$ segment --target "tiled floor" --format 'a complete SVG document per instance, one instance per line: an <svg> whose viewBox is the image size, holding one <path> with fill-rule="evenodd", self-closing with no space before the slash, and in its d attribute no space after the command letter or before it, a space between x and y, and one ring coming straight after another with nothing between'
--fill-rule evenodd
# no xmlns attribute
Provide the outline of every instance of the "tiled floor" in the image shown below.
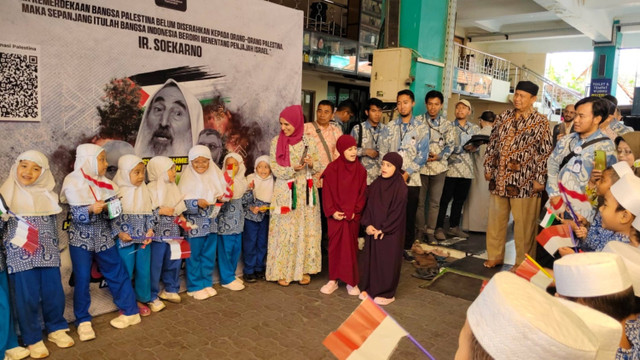
<svg viewBox="0 0 640 360"><path fill-rule="evenodd" d="M331 296L320 294L319 289L327 279L326 272L313 277L311 285L303 286L293 283L285 289L274 283L260 282L248 285L246 290L235 293L217 286L218 295L205 301L196 301L182 293L183 304L168 304L166 309L143 319L141 324L122 330L112 329L108 322L116 313L99 316L93 322L98 339L83 343L79 342L73 326L71 333L77 344L70 349L58 349L51 343L45 342L51 351L51 359L120 359L333 359L332 355L322 344L323 339L340 325L359 304L358 298L348 296L343 286ZM412 266L405 262L396 302L386 307L387 311L438 359L452 359L456 350L458 333L464 322L468 301L419 288L423 281L411 277ZM414 345L406 337L400 343L392 359L420 359L424 358Z"/></svg>

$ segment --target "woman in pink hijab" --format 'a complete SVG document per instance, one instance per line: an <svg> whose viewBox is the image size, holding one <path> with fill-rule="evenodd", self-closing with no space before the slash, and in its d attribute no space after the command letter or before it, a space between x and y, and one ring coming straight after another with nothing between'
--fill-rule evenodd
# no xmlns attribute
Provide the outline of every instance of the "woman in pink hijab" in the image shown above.
<svg viewBox="0 0 640 360"><path fill-rule="evenodd" d="M312 175L323 170L320 165L318 151L313 141L303 136L303 118L302 109L298 104L286 108L281 112L279 120L281 131L271 142L270 155L271 168L276 179L274 185L269 228L266 279L270 281L276 281L282 286L288 286L292 280L304 286L310 283L310 274L321 272L321 256L320 241L321 237L320 210L318 194Z"/></svg>

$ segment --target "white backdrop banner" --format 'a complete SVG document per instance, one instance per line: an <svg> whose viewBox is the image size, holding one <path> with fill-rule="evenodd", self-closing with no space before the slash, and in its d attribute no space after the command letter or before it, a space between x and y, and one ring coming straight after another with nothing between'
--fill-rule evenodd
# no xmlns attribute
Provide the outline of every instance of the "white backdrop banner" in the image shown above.
<svg viewBox="0 0 640 360"><path fill-rule="evenodd" d="M115 174L117 160L122 154L135 153L144 158L159 155L171 156L179 170L186 164L188 149L196 143L207 145L218 163L227 152L234 151L244 156L248 169L253 169L253 159L268 152L270 139L279 132L278 115L286 106L300 103L302 64L302 12L260 0L172 0L167 7L155 5L166 1L94 0L73 1L61 0L2 0L0 15L0 128L3 138L0 144L0 172L5 179L16 156L23 151L35 148L49 157L59 191L63 179L72 169L76 145L90 141L105 147L110 165L108 176ZM72 303L69 285L70 268L63 213L59 220L60 235L63 258L62 274L69 307ZM93 284L93 313L111 310L113 305L106 289L98 289L99 282ZM72 312L67 311L68 319L73 318Z"/></svg>

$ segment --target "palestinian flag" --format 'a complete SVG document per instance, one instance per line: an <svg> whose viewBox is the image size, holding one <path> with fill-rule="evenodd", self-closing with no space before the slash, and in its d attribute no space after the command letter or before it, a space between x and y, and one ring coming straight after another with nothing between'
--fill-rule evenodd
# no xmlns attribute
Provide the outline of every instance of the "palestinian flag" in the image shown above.
<svg viewBox="0 0 640 360"><path fill-rule="evenodd" d="M553 256L560 247L574 247L573 234L569 225L567 224L562 224L560 225L553 225L541 231L536 237L537 242L544 247L547 252Z"/></svg>
<svg viewBox="0 0 640 360"><path fill-rule="evenodd" d="M4 199L0 193L0 215L4 215L9 213L9 209Z"/></svg>
<svg viewBox="0 0 640 360"><path fill-rule="evenodd" d="M15 236L9 241L14 245L22 248L31 254L35 253L39 245L39 234L37 229L33 226L25 221L21 219L16 218L18 225L15 234Z"/></svg>
<svg viewBox="0 0 640 360"><path fill-rule="evenodd" d="M546 208L546 213L540 224L541 227L546 228L552 225L556 217L555 212L548 208Z"/></svg>
<svg viewBox="0 0 640 360"><path fill-rule="evenodd" d="M544 290L553 282L553 278L549 277L539 266L533 262L529 258L525 258L525 259L516 270L516 275L517 275L525 279Z"/></svg>

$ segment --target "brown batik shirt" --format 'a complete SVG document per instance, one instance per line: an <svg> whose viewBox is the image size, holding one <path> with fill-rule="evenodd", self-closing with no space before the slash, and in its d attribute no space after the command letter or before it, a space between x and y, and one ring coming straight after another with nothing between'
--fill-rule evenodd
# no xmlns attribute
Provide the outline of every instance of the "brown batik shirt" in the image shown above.
<svg viewBox="0 0 640 360"><path fill-rule="evenodd" d="M547 172L547 159L553 149L549 123L546 117L531 108L516 118L516 109L506 110L496 118L494 126L486 152L485 163L485 174L490 174L489 189L492 194L512 198L523 198L539 196L533 192L533 180L543 185L545 184Z"/></svg>

